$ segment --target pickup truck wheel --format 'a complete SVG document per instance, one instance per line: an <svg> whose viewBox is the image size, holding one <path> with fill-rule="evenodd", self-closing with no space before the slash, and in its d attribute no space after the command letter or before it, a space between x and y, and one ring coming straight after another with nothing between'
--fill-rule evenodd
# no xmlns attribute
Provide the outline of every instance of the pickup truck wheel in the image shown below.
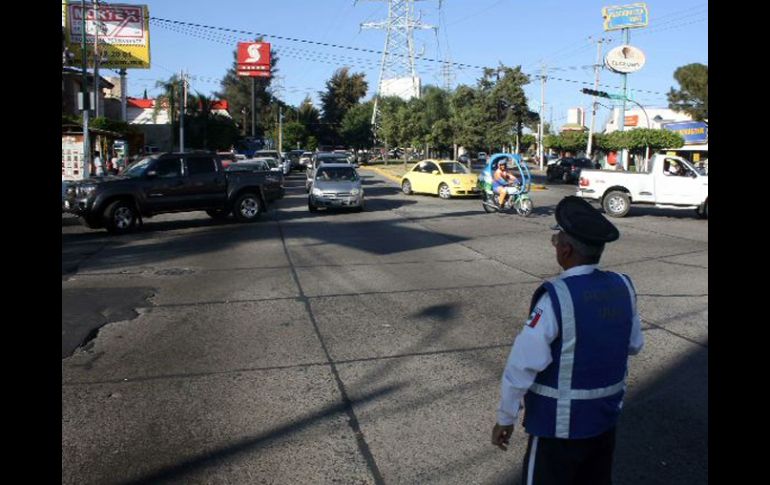
<svg viewBox="0 0 770 485"><path fill-rule="evenodd" d="M216 220L222 220L226 219L229 213L230 212L220 209L210 209L205 212L211 217Z"/></svg>
<svg viewBox="0 0 770 485"><path fill-rule="evenodd" d="M695 211L699 218L708 219L708 202L706 201L706 202Z"/></svg>
<svg viewBox="0 0 770 485"><path fill-rule="evenodd" d="M630 200L628 196L625 192L617 191L613 191L606 195L602 201L602 205L608 216L615 217L624 217L630 209Z"/></svg>
<svg viewBox="0 0 770 485"><path fill-rule="evenodd" d="M123 234L129 232L135 227L137 218L135 207L131 202L123 200L117 200L108 205L104 213L104 225L108 231L113 234Z"/></svg>
<svg viewBox="0 0 770 485"><path fill-rule="evenodd" d="M237 198L234 205L234 214L236 219L240 222L252 222L258 219L263 209L261 200L257 194L251 193L244 193Z"/></svg>

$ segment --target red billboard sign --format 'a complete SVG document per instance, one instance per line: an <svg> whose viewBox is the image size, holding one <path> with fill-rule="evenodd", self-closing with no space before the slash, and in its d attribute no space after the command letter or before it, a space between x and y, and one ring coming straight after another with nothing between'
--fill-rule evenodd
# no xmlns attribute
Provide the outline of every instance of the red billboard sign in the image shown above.
<svg viewBox="0 0 770 485"><path fill-rule="evenodd" d="M238 42L237 67L237 74L241 76L264 77L270 77L270 67L271 63L270 56L270 43L260 42Z"/></svg>

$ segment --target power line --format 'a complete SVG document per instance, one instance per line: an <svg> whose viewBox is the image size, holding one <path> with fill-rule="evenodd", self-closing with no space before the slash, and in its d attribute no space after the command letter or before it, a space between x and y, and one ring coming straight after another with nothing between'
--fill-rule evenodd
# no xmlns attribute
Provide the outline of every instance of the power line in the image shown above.
<svg viewBox="0 0 770 485"><path fill-rule="evenodd" d="M160 27L188 35L193 35L208 40L221 43L226 42L213 36L217 35L221 38L238 34L245 34L251 37L268 37L306 44L343 49L374 54L382 55L384 51L315 41L310 40L249 31L219 27L154 17L150 17L150 20ZM415 61L433 62L456 67L461 71L468 69L479 70L489 69L489 67L456 62L450 62L419 56L414 56ZM228 32L231 34L197 33L179 29L185 27L203 30L215 30L223 32ZM588 82L549 76L549 80L589 85ZM374 61L364 59L348 58L356 61L353 65L361 66L358 62L365 62L369 64ZM665 93L643 90L634 90L650 94L664 95ZM316 55L309 54L309 57L300 59L312 61L316 60ZM524 74L536 80L538 75L526 73L522 70ZM591 47L591 43L586 46L579 46L580 50ZM296 48L287 46L282 48L300 50ZM605 87L617 88L617 86L599 85ZM335 54L323 54L327 56L339 56Z"/></svg>

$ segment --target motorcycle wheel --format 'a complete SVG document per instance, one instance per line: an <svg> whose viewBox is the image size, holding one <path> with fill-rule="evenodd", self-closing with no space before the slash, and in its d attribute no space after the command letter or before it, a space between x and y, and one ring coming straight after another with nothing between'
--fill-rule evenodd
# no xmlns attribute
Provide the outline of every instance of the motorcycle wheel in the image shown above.
<svg viewBox="0 0 770 485"><path fill-rule="evenodd" d="M493 200L489 196L485 194L482 199L482 206L485 211L485 212L490 213L498 212L497 211L494 207L489 207L491 206L487 204L494 204Z"/></svg>
<svg viewBox="0 0 770 485"><path fill-rule="evenodd" d="M516 201L515 207L518 214L527 217L530 215L533 209L533 204L531 199L520 199Z"/></svg>

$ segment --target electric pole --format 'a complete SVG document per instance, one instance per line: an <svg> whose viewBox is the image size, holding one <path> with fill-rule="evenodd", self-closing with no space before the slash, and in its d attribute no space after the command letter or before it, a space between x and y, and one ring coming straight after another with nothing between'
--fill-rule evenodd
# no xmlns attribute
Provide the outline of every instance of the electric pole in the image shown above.
<svg viewBox="0 0 770 485"><path fill-rule="evenodd" d="M81 0L82 25L81 36L82 60L82 83L81 87L82 95L83 123L83 165L81 174L84 179L90 177L90 158L91 152L90 148L89 127L89 111L90 107L87 77L87 60L86 37L86 19L87 13L85 5L85 0Z"/></svg>
<svg viewBox="0 0 770 485"><path fill-rule="evenodd" d="M593 97L591 121L590 122L590 126L586 151L586 157L591 159L592 151L592 139L594 130L597 107L598 103L595 94ZM597 60L595 66L595 73L594 90L598 89L602 55L602 43L606 40L603 38L597 39Z"/></svg>
<svg viewBox="0 0 770 485"><path fill-rule="evenodd" d="M100 87L99 72L99 66L100 56L98 47L99 45L99 36L100 26L98 16L98 9L99 5L98 0L94 0L94 89L95 105L94 107L95 117L100 117L100 110L99 95L101 91Z"/></svg>
<svg viewBox="0 0 770 485"><path fill-rule="evenodd" d="M180 76L181 90L182 96L180 102L180 145L179 143L181 153L184 153L184 116L186 108L186 82L184 70L180 70Z"/></svg>
<svg viewBox="0 0 770 485"><path fill-rule="evenodd" d="M540 171L544 168L544 148L543 144L544 138L544 126L545 104L545 85L547 77L546 74L546 68L543 63L541 70L541 93L540 116L538 148L539 154L538 153Z"/></svg>

